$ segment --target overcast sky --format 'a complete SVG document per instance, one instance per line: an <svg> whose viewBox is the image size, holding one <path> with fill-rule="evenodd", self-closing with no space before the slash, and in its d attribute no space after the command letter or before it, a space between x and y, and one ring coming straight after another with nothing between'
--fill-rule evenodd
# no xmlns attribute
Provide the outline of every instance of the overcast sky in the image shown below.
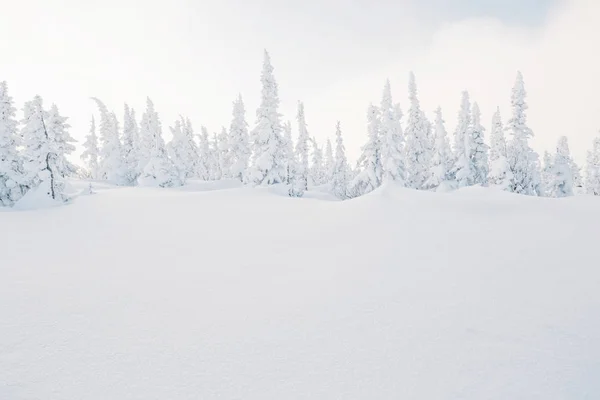
<svg viewBox="0 0 600 400"><path fill-rule="evenodd" d="M95 110L89 96L97 96L120 115L125 100L141 115L146 95L153 99L166 129L180 113L189 116L197 129L204 124L213 132L230 123L231 102L240 91L247 105L248 121L252 126L260 94L259 80L263 47L271 53L285 118L294 120L296 101L304 100L310 133L322 141L333 134L336 120L341 120L351 158L355 158L366 135L366 110L369 102L378 102L385 79L390 77L395 98L407 110L407 79L410 69L416 73L422 105L429 116L437 105L442 105L449 132L453 132L462 89L470 91L473 99L479 101L488 130L495 107L500 105L505 121L509 115L510 91L518 68L523 71L529 95L530 123L536 135L534 145L538 151L553 148L558 135L568 135L575 154L580 162L600 126L600 30L597 20L600 15L600 2L596 0L317 0L292 1L278 0L136 0L22 0L9 3L0 15L0 79L8 81L11 93L20 104L39 93L48 104L55 102L71 122L73 135L81 141L87 132L89 118Z"/></svg>

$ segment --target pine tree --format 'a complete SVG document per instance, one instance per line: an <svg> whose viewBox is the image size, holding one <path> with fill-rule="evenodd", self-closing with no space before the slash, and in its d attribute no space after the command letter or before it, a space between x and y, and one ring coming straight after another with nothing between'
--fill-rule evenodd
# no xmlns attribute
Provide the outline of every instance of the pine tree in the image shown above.
<svg viewBox="0 0 600 400"><path fill-rule="evenodd" d="M252 162L248 172L248 181L255 185L265 184L269 185L283 182L285 178L285 169L281 133L282 129L278 110L279 104L278 87L274 77L269 54L265 50L262 74L262 96L261 103L257 111L257 123L251 134L251 139L253 150Z"/></svg>
<svg viewBox="0 0 600 400"><path fill-rule="evenodd" d="M170 129L172 135L172 139L168 145L168 150L172 161L179 173L181 179L185 181L189 178L194 177L196 172L196 164L198 156L197 148L193 139L193 132L190 120L181 116Z"/></svg>
<svg viewBox="0 0 600 400"><path fill-rule="evenodd" d="M431 163L430 176L426 184L430 188L441 191L446 191L450 190L452 186L451 181L452 156L448 136L445 127L441 109L439 106L435 112L436 117L435 124L435 136L433 157Z"/></svg>
<svg viewBox="0 0 600 400"><path fill-rule="evenodd" d="M393 181L403 186L405 185L405 171L403 151L403 140L401 128L398 117L398 108L393 105L390 82L387 79L383 92L380 117L381 118L380 127L381 130L380 134L382 163L384 174L384 180Z"/></svg>
<svg viewBox="0 0 600 400"><path fill-rule="evenodd" d="M137 148L138 146L137 140L139 135L134 111L125 103L124 108L123 143L122 141L123 171L124 185L133 186L137 184L137 179L139 172Z"/></svg>
<svg viewBox="0 0 600 400"><path fill-rule="evenodd" d="M574 160L570 153L569 145L568 144L568 140L566 136L560 136L557 146L558 151L562 152L563 155L566 161L571 173L573 189L573 194L584 194L583 181L581 175L581 170Z"/></svg>
<svg viewBox="0 0 600 400"><path fill-rule="evenodd" d="M431 157L428 133L429 126L424 114L421 109L417 95L417 88L414 75L411 71L409 79L409 94L410 106L405 134L406 141L405 148L406 186L415 189L424 189L427 180L429 176L429 166Z"/></svg>
<svg viewBox="0 0 600 400"><path fill-rule="evenodd" d="M212 161L211 170L212 173L211 178L213 180L219 180L223 178L221 167L222 161L220 152L218 134L215 132L213 132L213 139L210 145L211 163Z"/></svg>
<svg viewBox="0 0 600 400"><path fill-rule="evenodd" d="M158 114L154 109L153 103L148 98L147 103L147 108L142 118L141 131L141 137L143 151L146 155L147 150L147 146L151 145L149 158L144 167L141 175L138 180L141 186L168 187L180 186L184 183L176 167L168 156L165 143L162 134L162 126Z"/></svg>
<svg viewBox="0 0 600 400"><path fill-rule="evenodd" d="M28 188L43 190L50 198L61 201L65 201L69 199L65 192L65 186L64 175L60 172L59 159L60 145L55 141L54 132L48 131L46 123L47 114L43 109L43 102L41 96L36 96L33 100L25 103L21 134L24 146L24 169ZM59 140L62 133L58 132Z"/></svg>
<svg viewBox="0 0 600 400"><path fill-rule="evenodd" d="M543 162L541 173L541 180L542 182L540 196L549 197L555 197L552 191L552 187L554 183L554 158L548 151L544 151Z"/></svg>
<svg viewBox="0 0 600 400"><path fill-rule="evenodd" d="M16 110L13 104L13 99L8 94L8 90L7 83L4 81L0 83L0 206L10 206L20 199L24 193L23 180L23 167L21 158L18 152L18 147L20 144L19 136L17 131Z"/></svg>
<svg viewBox="0 0 600 400"><path fill-rule="evenodd" d="M323 157L323 153L321 148L318 144L315 137L311 138L312 150L312 162L309 175L311 183L315 186L321 186L324 182L324 174Z"/></svg>
<svg viewBox="0 0 600 400"><path fill-rule="evenodd" d="M309 160L308 143L310 139L305 118L304 107L302 102L298 102L297 121L298 119L298 139L295 150L295 162L293 166L292 178L292 182L289 193L293 197L301 197L308 188Z"/></svg>
<svg viewBox="0 0 600 400"><path fill-rule="evenodd" d="M73 176L73 172L77 169L68 161L67 156L71 154L75 149L74 143L77 141L68 133L70 126L67 122L68 118L61 116L57 107L54 103L45 116L45 124L48 135L51 140L53 151L55 155L55 165L57 174L62 178Z"/></svg>
<svg viewBox="0 0 600 400"><path fill-rule="evenodd" d="M474 174L473 181L475 185L488 186L488 181L489 168L488 161L488 152L489 146L486 145L484 141L484 133L485 129L481 123L481 114L478 104L474 101L472 108L472 116L473 120L472 129L472 145L470 149L470 156Z"/></svg>
<svg viewBox="0 0 600 400"><path fill-rule="evenodd" d="M186 143L185 150L186 174L186 178L196 177L198 176L199 154L199 149L198 145L195 140L195 136L193 127L190 119L188 118L180 117L182 126L182 133Z"/></svg>
<svg viewBox="0 0 600 400"><path fill-rule="evenodd" d="M509 190L512 177L507 157L507 149L503 126L499 107L493 116L492 121L490 156L490 169L488 178L489 182L489 185L503 190Z"/></svg>
<svg viewBox="0 0 600 400"><path fill-rule="evenodd" d="M330 138L328 138L326 142L325 153L324 169L325 177L325 183L330 184L332 180L333 174L333 169L335 164L335 160L333 154L333 150Z"/></svg>
<svg viewBox="0 0 600 400"><path fill-rule="evenodd" d="M592 150L589 151L587 155L586 174L586 187L587 193L591 195L600 196L600 137L596 137L593 141L593 145Z"/></svg>
<svg viewBox="0 0 600 400"><path fill-rule="evenodd" d="M357 163L360 169L360 171L350 184L350 190L352 197L357 197L368 193L376 189L381 185L383 177L383 172L381 156L381 147L379 135L379 111L377 107L370 105L367 112L368 128L368 141L362 148L362 153Z"/></svg>
<svg viewBox="0 0 600 400"><path fill-rule="evenodd" d="M217 140L218 151L219 165L221 173L221 179L226 179L231 178L229 174L231 170L231 157L229 140L228 133L225 127L222 127L221 133L218 135Z"/></svg>
<svg viewBox="0 0 600 400"><path fill-rule="evenodd" d="M350 178L350 173L343 142L340 122L338 120L336 127L336 148L335 163L333 168L332 181L331 185L333 194L343 200L348 198L348 186Z"/></svg>
<svg viewBox="0 0 600 400"><path fill-rule="evenodd" d="M108 110L105 104L97 98L92 98L96 103L99 109L100 115L99 136L101 145L99 157L99 179L106 180L114 184L122 184L124 180L123 162L121 145L116 124L112 114Z"/></svg>
<svg viewBox="0 0 600 400"><path fill-rule="evenodd" d="M553 165L551 170L552 172L552 179L548 188L548 192L551 197L567 197L573 195L573 173L569 162L570 156L568 145L566 137L562 136L559 139Z"/></svg>
<svg viewBox="0 0 600 400"><path fill-rule="evenodd" d="M509 120L507 128L512 137L507 149L509 164L511 168L512 178L510 190L516 193L535 196L541 194L541 183L539 167L539 157L529 145L529 138L533 137L533 133L527 125L526 116L526 111L528 107L525 101L526 93L522 74L518 72L516 81L512 91L511 104L513 117Z"/></svg>
<svg viewBox="0 0 600 400"><path fill-rule="evenodd" d="M468 92L464 91L462 95L461 108L459 112L457 127L454 134L455 140L454 148L455 156L455 163L453 171L453 175L459 188L473 185L475 180L475 173L471 155L472 155L473 139L473 129L469 96Z"/></svg>
<svg viewBox="0 0 600 400"><path fill-rule="evenodd" d="M294 168L294 149L292 137L292 129L291 122L287 121L283 126L283 143L285 166L285 183L290 184L292 180L292 175Z"/></svg>
<svg viewBox="0 0 600 400"><path fill-rule="evenodd" d="M164 151L165 147L164 139L162 137L162 127L159 118L152 100L148 97L146 100L146 109L141 118L140 127L138 152L139 166L139 170L140 176L143 172L143 171L150 159L157 150L160 152Z"/></svg>
<svg viewBox="0 0 600 400"><path fill-rule="evenodd" d="M98 138L96 132L96 127L95 120L94 116L92 116L89 134L86 136L86 140L83 144L84 150L80 157L87 167L90 175L91 179L99 179L99 162L98 164L99 155Z"/></svg>
<svg viewBox="0 0 600 400"><path fill-rule="evenodd" d="M210 147L210 143L208 131L205 126L201 126L201 133L199 136L199 144L198 148L199 152L198 169L197 175L201 179L205 181L211 180L213 175L213 171L215 168L215 164L212 153Z"/></svg>
<svg viewBox="0 0 600 400"><path fill-rule="evenodd" d="M243 182L245 173L248 167L248 163L251 155L249 140L248 125L245 118L245 109L241 94L234 103L233 108L233 116L229 134L230 138L232 159L231 176Z"/></svg>

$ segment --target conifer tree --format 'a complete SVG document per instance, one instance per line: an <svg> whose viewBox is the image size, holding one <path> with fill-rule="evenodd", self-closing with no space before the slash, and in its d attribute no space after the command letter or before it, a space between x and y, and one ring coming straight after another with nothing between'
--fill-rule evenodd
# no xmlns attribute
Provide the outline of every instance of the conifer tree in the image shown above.
<svg viewBox="0 0 600 400"><path fill-rule="evenodd" d="M384 180L393 181L403 186L405 185L405 171L403 151L403 138L398 116L399 113L398 108L393 105L390 83L388 79L384 87L380 110L380 116L381 120L380 125L381 133L380 131L382 164L384 173Z"/></svg>
<svg viewBox="0 0 600 400"><path fill-rule="evenodd" d="M229 132L231 148L231 160L232 164L230 173L232 178L239 179L242 183L244 180L244 174L247 169L251 153L250 149L248 129L248 125L245 118L245 109L241 94L234 103L233 108L233 116Z"/></svg>
<svg viewBox="0 0 600 400"><path fill-rule="evenodd" d="M98 164L99 155L98 138L96 132L96 127L95 120L94 116L92 116L89 134L86 136L86 140L83 144L84 150L80 157L86 165L88 169L90 178L93 179L99 179L99 162Z"/></svg>
<svg viewBox="0 0 600 400"><path fill-rule="evenodd" d="M219 145L219 140L218 136L220 136L215 132L213 132L213 139L210 144L211 162L211 174L212 172L211 179L214 180L219 180L223 178L222 172L221 168L222 162Z"/></svg>
<svg viewBox="0 0 600 400"><path fill-rule="evenodd" d="M509 121L506 129L509 131L512 137L508 145L507 149L509 164L512 172L511 191L521 194L536 196L541 194L541 182L539 166L539 155L529 146L529 139L534 136L532 130L527 126L526 113L528 106L525 100L526 94L522 73L518 72L515 84L513 88L511 97L512 117Z"/></svg>
<svg viewBox="0 0 600 400"><path fill-rule="evenodd" d="M411 71L409 79L409 94L410 106L405 134L406 141L405 150L406 186L415 189L424 189L427 180L429 176L429 169L431 154L428 133L429 126L424 114L421 109L417 95L417 88L414 75Z"/></svg>
<svg viewBox="0 0 600 400"><path fill-rule="evenodd" d="M282 129L278 110L279 106L278 87L274 77L269 54L265 49L263 67L261 79L262 83L262 96L260 105L256 112L257 122L251 133L251 139L253 151L252 162L248 172L248 181L255 185L269 185L283 182L285 178L285 161L283 156Z"/></svg>
<svg viewBox="0 0 600 400"><path fill-rule="evenodd" d="M308 188L309 161L308 144L310 139L305 118L304 106L302 102L298 102L297 120L298 122L298 139L295 150L295 162L293 166L292 181L289 194L293 197L302 197L304 193Z"/></svg>
<svg viewBox="0 0 600 400"><path fill-rule="evenodd" d="M123 141L122 144L123 166L123 171L124 185L133 186L137 184L137 179L139 171L137 152L137 147L138 129L134 111L125 103L124 108Z"/></svg>
<svg viewBox="0 0 600 400"><path fill-rule="evenodd" d="M285 183L290 184L292 180L292 173L294 169L294 150L292 136L292 129L291 122L287 121L283 126L283 137L282 135L283 143L285 166Z"/></svg>
<svg viewBox="0 0 600 400"><path fill-rule="evenodd" d="M552 178L548 190L550 197L567 197L573 195L573 172L569 163L570 155L568 145L566 138L567 137L561 136L557 144L557 149L555 154L551 171L552 171Z"/></svg>
<svg viewBox="0 0 600 400"><path fill-rule="evenodd" d="M189 133L185 132L188 128L186 119L180 116L180 117L170 129L172 135L172 139L167 146L170 157L174 165L177 170L181 180L185 181L189 178L194 176L195 172L195 164L197 156L194 152L189 140Z"/></svg>
<svg viewBox="0 0 600 400"><path fill-rule="evenodd" d="M331 140L328 138L326 142L325 153L324 165L325 183L330 184L332 180L333 174L333 170L335 162Z"/></svg>
<svg viewBox="0 0 600 400"><path fill-rule="evenodd" d="M310 182L315 186L321 186L324 182L324 174L323 157L323 153L321 148L318 144L315 137L311 138L312 156L312 164L309 172Z"/></svg>
<svg viewBox="0 0 600 400"><path fill-rule="evenodd" d="M210 148L210 143L208 131L205 126L201 126L201 133L199 136L199 145L198 147L199 151L198 170L197 174L200 179L207 181L212 179L213 173L212 171L215 169L215 163L213 159L213 155Z"/></svg>
<svg viewBox="0 0 600 400"><path fill-rule="evenodd" d="M503 126L499 107L493 116L492 121L490 156L490 160L489 185L504 190L509 190L512 177L507 157L507 149Z"/></svg>
<svg viewBox="0 0 600 400"><path fill-rule="evenodd" d="M453 159L448 137L445 127L441 109L439 106L435 112L436 117L435 122L435 134L434 149L431 164L430 177L427 182L427 186L435 190L444 191L450 190L452 185L451 180L451 171Z"/></svg>
<svg viewBox="0 0 600 400"><path fill-rule="evenodd" d="M350 190L352 197L357 197L368 193L376 189L381 185L383 177L383 172L381 156L381 147L379 135L379 109L373 105L370 105L367 112L368 130L368 140L362 149L362 153L357 163L359 167L360 171L352 181L350 185Z"/></svg>
<svg viewBox="0 0 600 400"><path fill-rule="evenodd" d="M484 133L485 129L481 123L481 114L478 104L474 101L472 109L472 117L473 121L472 128L472 144L470 148L470 157L473 168L473 182L475 185L488 186L488 181L489 168L488 159L488 152L489 146L486 145L484 141Z"/></svg>
<svg viewBox="0 0 600 400"><path fill-rule="evenodd" d="M459 112L457 127L454 134L455 140L454 151L455 149L455 164L453 172L458 188L460 188L473 185L475 176L474 166L472 161L473 131L471 108L468 92L464 91L462 95L461 108Z"/></svg>
<svg viewBox="0 0 600 400"><path fill-rule="evenodd" d="M549 197L554 197L554 193L552 191L552 187L554 183L554 157L548 151L544 151L543 162L541 172L541 180L542 182L540 196Z"/></svg>
<svg viewBox="0 0 600 400"><path fill-rule="evenodd" d="M100 115L99 137L101 145L99 157L99 178L118 185L123 184L124 178L122 151L118 133L118 126L116 126L114 116L108 110L105 104L97 98L92 98L96 103L99 109Z"/></svg>
<svg viewBox="0 0 600 400"><path fill-rule="evenodd" d="M585 186L588 194L596 196L600 196L600 137L596 137L593 141L593 145L592 149L588 152L586 162L586 182Z"/></svg>
<svg viewBox="0 0 600 400"><path fill-rule="evenodd" d="M221 172L221 179L226 179L231 178L229 174L231 170L231 157L229 140L228 133L225 127L222 127L221 132L217 137L217 145L219 164L219 168Z"/></svg>
<svg viewBox="0 0 600 400"><path fill-rule="evenodd" d="M55 157L55 166L58 174L62 179L73 175L73 173L76 169L67 158L75 149L75 144L76 140L70 135L69 130L70 126L67 122L68 118L60 115L58 108L54 103L45 115L45 124L48 135L50 139Z"/></svg>
<svg viewBox="0 0 600 400"><path fill-rule="evenodd" d="M18 147L20 144L20 139L17 131L16 110L14 106L12 97L8 95L8 84L4 81L0 83L0 206L10 206L20 199L24 193L23 170L22 160L18 151Z"/></svg>
<svg viewBox="0 0 600 400"><path fill-rule="evenodd" d="M343 200L348 198L348 187L350 179L351 179L348 162L346 157L340 123L338 120L336 127L336 146L335 163L333 168L332 181L331 185L333 194Z"/></svg>

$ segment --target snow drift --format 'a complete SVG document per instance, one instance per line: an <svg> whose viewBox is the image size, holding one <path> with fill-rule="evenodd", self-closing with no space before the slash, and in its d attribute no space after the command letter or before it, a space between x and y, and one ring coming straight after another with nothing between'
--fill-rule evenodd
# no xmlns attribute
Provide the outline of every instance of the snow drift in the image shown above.
<svg viewBox="0 0 600 400"><path fill-rule="evenodd" d="M599 234L600 200L588 196L558 199L533 198L476 188L445 194L413 191L387 186L363 197L346 202L287 198L276 190L241 188L207 191L196 185L194 190L165 190L148 188L99 190L97 195L80 197L70 206L0 213L0 399L88 400L211 399L567 399L600 398L600 271L596 247Z"/></svg>

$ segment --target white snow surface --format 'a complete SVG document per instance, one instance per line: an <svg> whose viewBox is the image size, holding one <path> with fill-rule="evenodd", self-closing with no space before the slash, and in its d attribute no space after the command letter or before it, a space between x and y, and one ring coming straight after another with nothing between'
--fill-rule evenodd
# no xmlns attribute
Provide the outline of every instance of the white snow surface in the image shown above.
<svg viewBox="0 0 600 400"><path fill-rule="evenodd" d="M225 187L195 182L185 188L174 189L94 187L98 194L78 197L71 205L34 210L0 211L0 400L385 399L600 399L600 262L598 244L600 229L600 198L582 196L560 199L533 198L480 188L470 188L451 193L418 192L388 185L362 198L341 202L322 195L301 199L286 197L286 189Z"/></svg>

